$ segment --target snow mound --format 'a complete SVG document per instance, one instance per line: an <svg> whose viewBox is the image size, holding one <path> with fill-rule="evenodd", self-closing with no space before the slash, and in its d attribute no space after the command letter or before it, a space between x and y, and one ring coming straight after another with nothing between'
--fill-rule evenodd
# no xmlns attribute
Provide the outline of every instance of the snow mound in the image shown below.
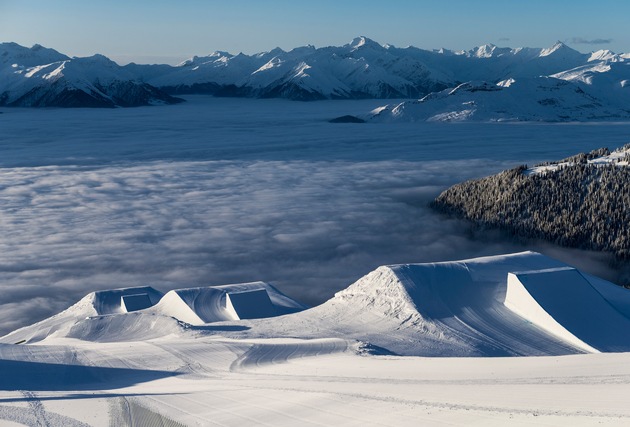
<svg viewBox="0 0 630 427"><path fill-rule="evenodd" d="M240 284L172 290L165 294L150 287L139 287L99 291L88 294L78 302L63 312L30 326L22 328L0 338L0 343L34 343L48 338L67 337L91 341L111 342L116 341L140 341L160 337L171 334L179 334L190 326L222 321L263 318L299 312L308 307L283 294L270 284L262 282L253 282Z"/></svg>
<svg viewBox="0 0 630 427"><path fill-rule="evenodd" d="M155 315L139 311L138 312L90 317L80 320L73 324L63 336L78 339L85 341L103 342L145 341L171 335L179 336L190 326L185 323L171 317Z"/></svg>
<svg viewBox="0 0 630 427"><path fill-rule="evenodd" d="M612 330L626 331L630 314L630 292L602 280L586 276L558 261L534 252L520 253L449 262L383 266L370 273L320 306L286 318L279 318L252 325L251 333L269 336L280 331L288 336L319 337L335 337L364 342L393 354L436 357L495 356L534 356L606 351L630 351L630 338ZM539 292L529 289L521 299L515 292L510 277L530 270L532 277L545 278L539 286L552 285ZM540 306L547 314L535 317L525 309L530 306ZM553 323L544 321L549 318L562 327L562 331ZM586 327L586 323L594 325L592 330ZM587 310L587 305L592 301L594 305ZM562 285L553 287L556 281ZM602 330L597 338L596 330Z"/></svg>
<svg viewBox="0 0 630 427"><path fill-rule="evenodd" d="M143 305L154 305L159 301L163 294L159 291L151 287L145 286L92 292L64 311L35 324L17 330L5 336L0 338L0 342L11 343L21 342L30 343L41 341L49 336L64 336L77 321L90 317L125 313L139 309L140 297Z"/></svg>
<svg viewBox="0 0 630 427"><path fill-rule="evenodd" d="M214 334L217 329L225 336L234 335L238 338L270 338L337 339L346 342L362 342L366 348L378 349L378 354L389 354L438 357L531 356L630 351L630 337L625 333L630 327L630 292L603 280L584 274L561 262L534 252L524 252L458 261L382 266L363 277L322 305L309 310L264 282L172 290L159 299L160 293L150 288L135 288L92 293L67 310L47 320L0 338L3 343L36 342L47 338L67 337L90 341L145 341L170 335L181 336L190 330L197 334ZM225 322L220 325L195 327L215 322Z"/></svg>
<svg viewBox="0 0 630 427"><path fill-rule="evenodd" d="M305 307L282 294L272 286L263 282L254 282L250 283L182 289L175 290L168 292L156 306L147 311L173 317L185 322L195 325L223 321L271 317L296 312L304 309Z"/></svg>

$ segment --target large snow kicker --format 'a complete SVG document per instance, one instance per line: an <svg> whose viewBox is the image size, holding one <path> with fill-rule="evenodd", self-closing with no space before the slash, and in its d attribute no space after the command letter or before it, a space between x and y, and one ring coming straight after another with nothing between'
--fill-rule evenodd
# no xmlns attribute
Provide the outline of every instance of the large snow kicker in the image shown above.
<svg viewBox="0 0 630 427"><path fill-rule="evenodd" d="M253 332L260 328L266 336L276 330L296 336L353 338L370 344L367 348L381 354L436 356L509 356L557 355L587 352L630 351L630 337L625 332L630 325L629 292L608 282L585 275L556 260L537 253L520 253L449 262L384 266L368 274L324 304L286 319L272 319L253 328ZM515 280L526 283L518 288Z"/></svg>
<svg viewBox="0 0 630 427"><path fill-rule="evenodd" d="M565 267L555 269L509 273L508 278L505 305L513 311L542 329L587 352L609 352L628 351L630 343L627 332L630 328L630 320L610 304L577 269Z"/></svg>

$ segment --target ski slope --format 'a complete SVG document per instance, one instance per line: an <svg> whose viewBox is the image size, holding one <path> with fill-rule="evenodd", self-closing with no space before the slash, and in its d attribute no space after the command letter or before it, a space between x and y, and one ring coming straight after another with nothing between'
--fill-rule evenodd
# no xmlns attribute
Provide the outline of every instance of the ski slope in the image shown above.
<svg viewBox="0 0 630 427"><path fill-rule="evenodd" d="M57 316L0 338L0 424L5 425L96 426L120 425L209 426L269 425L278 426L307 425L479 425L623 425L630 422L630 409L624 400L630 385L629 291L538 253L527 252L458 261L382 266L316 308L308 309L263 282L175 290L163 295L150 287L94 292ZM140 295L153 306L123 311L124 300ZM195 315L196 325L182 319Z"/></svg>

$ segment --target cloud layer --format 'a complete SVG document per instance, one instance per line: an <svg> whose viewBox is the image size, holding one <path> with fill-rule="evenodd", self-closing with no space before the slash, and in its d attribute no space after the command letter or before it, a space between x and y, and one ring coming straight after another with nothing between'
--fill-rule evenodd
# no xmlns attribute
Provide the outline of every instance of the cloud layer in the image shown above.
<svg viewBox="0 0 630 427"><path fill-rule="evenodd" d="M0 180L0 334L55 314L94 290L151 284L161 290L259 280L272 282L289 295L310 304L320 303L379 265L457 259L530 249L554 250L538 244L516 244L497 232L472 232L466 223L441 217L427 208L429 201L449 185L534 160L552 160L605 145L612 147L627 143L628 125L471 124L354 125L332 125L325 120L342 114L368 111L368 102L289 103L275 100L224 100L193 98L190 103L171 107L107 110L7 110L0 114L1 139ZM614 278L605 261L587 254L558 250L554 255L574 264L592 265L592 270Z"/></svg>
<svg viewBox="0 0 630 427"><path fill-rule="evenodd" d="M497 245L484 246L468 238L462 223L441 218L426 208L426 204L447 184L489 167L486 161L428 162L424 164L396 161L354 163L342 162L153 162L139 165L99 167L45 167L5 169L0 176L1 221L0 266L0 322L6 331L57 312L93 290L150 284L161 289L262 280L270 281L289 294L314 305L381 264L449 259L455 256L497 252Z"/></svg>

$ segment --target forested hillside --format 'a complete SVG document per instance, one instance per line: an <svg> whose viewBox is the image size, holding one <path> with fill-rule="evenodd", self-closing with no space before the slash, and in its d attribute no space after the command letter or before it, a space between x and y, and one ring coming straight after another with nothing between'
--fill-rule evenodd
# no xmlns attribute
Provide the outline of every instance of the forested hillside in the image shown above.
<svg viewBox="0 0 630 427"><path fill-rule="evenodd" d="M431 205L442 212L470 220L481 226L502 228L522 237L543 239L563 246L610 252L619 259L630 260L630 190L630 168L628 162L630 147L627 146L612 153L603 148L588 154L584 153L555 163L548 163L529 169L523 165L496 175L455 185L444 191Z"/></svg>

